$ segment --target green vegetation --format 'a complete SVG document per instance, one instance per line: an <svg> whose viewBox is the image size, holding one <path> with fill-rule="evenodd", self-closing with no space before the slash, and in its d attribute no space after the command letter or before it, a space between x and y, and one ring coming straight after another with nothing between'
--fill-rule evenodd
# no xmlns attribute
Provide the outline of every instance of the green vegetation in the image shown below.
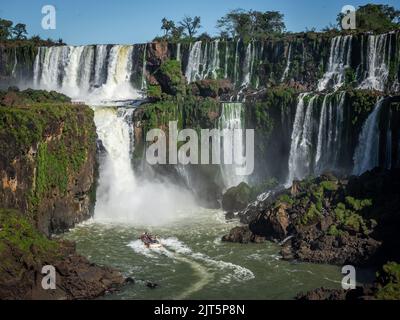
<svg viewBox="0 0 400 320"><path fill-rule="evenodd" d="M161 86L162 92L163 92L169 95L186 95L186 83L183 75L181 69L181 65L180 61L170 59L162 63L158 70L156 71L155 75Z"/></svg>
<svg viewBox="0 0 400 320"><path fill-rule="evenodd" d="M383 266L383 270L377 274L379 279L382 284L377 293L376 294L376 298L382 300L400 300L400 264L394 262L390 262Z"/></svg>
<svg viewBox="0 0 400 320"><path fill-rule="evenodd" d="M148 98L157 100L161 99L162 95L162 91L160 86L158 85L149 85L147 89L147 94Z"/></svg>
<svg viewBox="0 0 400 320"><path fill-rule="evenodd" d="M57 42L51 39L43 40L39 36L35 35L28 39L27 34L28 36L26 25L22 23L18 23L14 25L14 22L12 21L0 18L0 41L9 43L12 42L19 44L17 45L26 44L31 44L39 46L61 45L65 44L61 38Z"/></svg>
<svg viewBox="0 0 400 320"><path fill-rule="evenodd" d="M193 17L185 16L182 20L177 23L172 20L165 18L162 19L162 24L161 28L164 32L164 36L156 40L171 41L178 41L184 38L189 40L193 40L198 31L201 27L201 18L198 16Z"/></svg>
<svg viewBox="0 0 400 320"><path fill-rule="evenodd" d="M352 124L356 126L360 126L365 120L373 109L377 102L379 97L379 94L373 91L369 90L347 90L346 92L348 99L348 103L351 107L351 118Z"/></svg>
<svg viewBox="0 0 400 320"><path fill-rule="evenodd" d="M312 203L305 214L300 218L300 223L303 225L308 225L315 222L319 221L322 216L321 212L320 211L316 206L314 203Z"/></svg>
<svg viewBox="0 0 400 320"><path fill-rule="evenodd" d="M346 203L338 203L335 211L335 215L341 229L342 228L352 230L356 232L360 232L366 235L370 233L367 223L364 219L362 215L365 208L372 206L372 201L368 199L363 200L355 199L352 197L346 197Z"/></svg>
<svg viewBox="0 0 400 320"><path fill-rule="evenodd" d="M263 38L267 35L284 33L285 28L285 24L283 21L284 15L276 11L269 11L263 12L250 10L246 11L242 9L237 9L230 12L217 21L217 26L221 31L221 38L238 37L246 41L253 39L258 39Z"/></svg>
<svg viewBox="0 0 400 320"><path fill-rule="evenodd" d="M15 210L7 209L0 209L0 257L8 246L22 253L26 257L30 257L30 260L37 259L52 252L54 253L58 248L57 243L48 239L37 230L28 219L28 218ZM2 268L6 267L7 261L2 260ZM35 254L31 253L34 247Z"/></svg>
<svg viewBox="0 0 400 320"><path fill-rule="evenodd" d="M391 6L378 4L367 4L358 8L356 12L356 27L357 32L364 32L373 31L378 33L382 33L398 29L400 28L400 11ZM339 29L341 27L343 16L341 12L337 18Z"/></svg>
<svg viewBox="0 0 400 320"><path fill-rule="evenodd" d="M29 150L38 150L33 154L37 172L36 179L29 196L29 210L33 213L44 197L56 190L62 194L66 192L70 174L78 172L87 159L89 150L94 150L95 146L96 136L93 120L93 111L86 106L64 103L66 96L41 91L35 92L30 90L19 93L12 91L14 100L11 106L0 106L0 151L6 159L14 159L27 156ZM7 98L3 98L0 104L4 104L4 100L11 101ZM41 103L34 101L47 101ZM9 93L3 96L7 97Z"/></svg>

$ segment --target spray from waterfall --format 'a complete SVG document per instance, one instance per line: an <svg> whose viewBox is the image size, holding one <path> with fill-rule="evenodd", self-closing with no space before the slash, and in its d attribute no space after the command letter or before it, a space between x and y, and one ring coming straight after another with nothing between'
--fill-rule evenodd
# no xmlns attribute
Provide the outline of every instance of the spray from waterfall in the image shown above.
<svg viewBox="0 0 400 320"><path fill-rule="evenodd" d="M94 219L101 222L124 223L129 223L142 226L147 225L157 226L173 222L177 215L190 213L195 206L195 201L187 191L167 183L143 181L138 181L132 166L131 155L134 149L134 138L131 121L133 109L125 108L107 108L95 107L95 120L98 136L106 150L106 154L100 164L100 175Z"/></svg>

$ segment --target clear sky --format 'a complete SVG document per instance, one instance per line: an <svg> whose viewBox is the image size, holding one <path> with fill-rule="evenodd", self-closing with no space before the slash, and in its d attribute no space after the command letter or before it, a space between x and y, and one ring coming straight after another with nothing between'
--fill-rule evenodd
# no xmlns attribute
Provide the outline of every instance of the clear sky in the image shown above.
<svg viewBox="0 0 400 320"><path fill-rule="evenodd" d="M37 34L44 38L50 37L54 39L62 38L66 43L74 45L88 44L117 43L125 44L146 42L161 34L160 22L163 17L175 20L181 19L184 15L201 16L203 27L200 32L206 31L212 35L216 35L218 31L215 27L216 21L230 10L240 8L267 11L281 11L285 16L285 21L288 31L296 32L315 27L317 31L335 21L338 13L344 5L352 5L356 7L367 3L388 4L400 8L400 0L372 1L344 0L110 0L62 0L1 0L0 17L6 19L27 24L29 35ZM41 7L48 4L55 5L57 12L57 30L44 31L41 27L42 14Z"/></svg>

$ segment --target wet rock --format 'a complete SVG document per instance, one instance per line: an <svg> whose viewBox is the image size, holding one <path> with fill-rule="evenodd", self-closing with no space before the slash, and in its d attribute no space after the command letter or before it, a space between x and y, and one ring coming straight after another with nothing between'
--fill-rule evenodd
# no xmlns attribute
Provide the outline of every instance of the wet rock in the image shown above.
<svg viewBox="0 0 400 320"><path fill-rule="evenodd" d="M152 289L156 289L159 285L156 283L151 282L147 282L146 285L148 288Z"/></svg>
<svg viewBox="0 0 400 320"><path fill-rule="evenodd" d="M245 209L250 202L252 198L252 188L245 183L242 183L236 187L231 188L223 195L222 202L222 206L225 211L232 211L236 212Z"/></svg>
<svg viewBox="0 0 400 320"><path fill-rule="evenodd" d="M222 241L227 242L239 243L246 244L251 242L255 239L253 234L247 226L242 226L244 227L236 227L232 229L228 235L223 236Z"/></svg>

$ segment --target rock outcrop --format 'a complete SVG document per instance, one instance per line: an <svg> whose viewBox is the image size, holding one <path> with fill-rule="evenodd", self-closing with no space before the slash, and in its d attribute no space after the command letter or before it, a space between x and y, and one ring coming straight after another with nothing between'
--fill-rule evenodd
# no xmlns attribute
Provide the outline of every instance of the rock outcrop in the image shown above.
<svg viewBox="0 0 400 320"><path fill-rule="evenodd" d="M96 132L93 120L93 112L88 106L68 104L68 98L59 94L40 91L10 92L0 94L0 176L1 180L0 191L0 207L7 208L15 208L26 214L32 216L38 229L46 234L64 231L91 216L91 210L94 202L96 163Z"/></svg>
<svg viewBox="0 0 400 320"><path fill-rule="evenodd" d="M15 300L15 299L42 300L50 299L54 300L89 299L95 298L117 289L124 284L124 277L118 272L110 268L97 266L91 263L85 258L77 254L73 243L65 241L56 241L50 240L36 230L26 216L14 210L0 209L0 258L2 262L0 266L0 299ZM47 274L42 274L42 269L45 265L55 267L56 290L47 290L43 288L42 283L43 277Z"/></svg>
<svg viewBox="0 0 400 320"><path fill-rule="evenodd" d="M292 187L286 191L273 194L265 200L265 204L250 205L243 211L239 213L242 222L249 221L249 229L252 234L246 233L246 238L251 240L253 236L263 237L282 244L281 254L285 260L297 260L317 263L365 265L378 264L391 259L399 261L399 253L395 249L400 244L395 231L400 225L398 214L400 208L398 183L400 171L396 169L386 171L378 169L358 177L353 177L349 180L344 179L340 180L331 175L325 175L318 178L294 183ZM228 241L242 242L235 232L224 238Z"/></svg>

